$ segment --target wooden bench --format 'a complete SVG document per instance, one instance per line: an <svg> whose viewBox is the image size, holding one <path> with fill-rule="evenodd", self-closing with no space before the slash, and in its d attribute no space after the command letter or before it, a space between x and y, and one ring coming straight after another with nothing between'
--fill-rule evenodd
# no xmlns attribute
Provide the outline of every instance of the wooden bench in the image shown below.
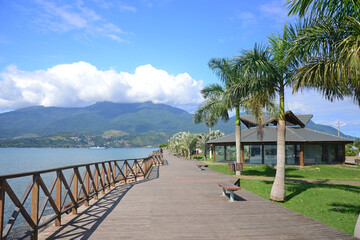
<svg viewBox="0 0 360 240"><path fill-rule="evenodd" d="M222 196L226 196L226 191L227 189L230 193L230 200L228 201L233 202L235 201L234 198L234 191L241 190L241 187L235 185L229 182L219 182L217 183L221 188L222 186Z"/></svg>
<svg viewBox="0 0 360 240"><path fill-rule="evenodd" d="M208 167L208 164L196 164L196 165L198 169L198 170L203 171L201 170L206 170L202 167Z"/></svg>

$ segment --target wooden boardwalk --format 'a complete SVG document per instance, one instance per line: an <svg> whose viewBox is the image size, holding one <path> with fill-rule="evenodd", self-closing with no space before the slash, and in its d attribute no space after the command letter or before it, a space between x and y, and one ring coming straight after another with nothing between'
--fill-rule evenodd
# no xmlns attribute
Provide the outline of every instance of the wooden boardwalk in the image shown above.
<svg viewBox="0 0 360 240"><path fill-rule="evenodd" d="M236 178L208 169L204 171L198 171L195 161L181 160L165 152L163 157L169 164L154 169L148 180L140 183L130 184L116 187L97 202L72 219L63 219L63 222L69 221L60 228L50 227L40 234L40 239L163 239L318 239L355 239L354 237L328 226L301 215L244 190L237 191L235 196L236 202L228 202L228 198L221 196L221 189L217 186L216 182L221 180L235 182Z"/></svg>

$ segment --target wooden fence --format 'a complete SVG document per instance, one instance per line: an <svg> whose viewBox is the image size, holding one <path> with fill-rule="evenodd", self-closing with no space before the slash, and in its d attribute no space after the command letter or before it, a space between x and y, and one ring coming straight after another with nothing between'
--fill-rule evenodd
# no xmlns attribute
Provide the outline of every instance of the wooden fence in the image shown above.
<svg viewBox="0 0 360 240"><path fill-rule="evenodd" d="M7 175L0 176L0 239L11 239L13 234L12 229L20 213L24 218L27 230L21 232L16 238L24 238L37 239L38 235L38 230L54 221L56 226L61 226L61 216L65 213L70 213L77 214L77 208L82 205L89 206L89 200L98 198L99 193L103 193L113 187L117 183L124 184L145 179L153 166L158 166L163 164L163 157L161 151L156 151L146 158L137 159L115 160L50 169L39 171ZM20 199L7 181L14 178L30 177L31 179L26 189ZM8 219L6 225L4 220L5 204L5 199L10 199L15 207L14 211ZM43 180L42 175L52 173L55 175L51 184L48 188ZM30 208L24 205L31 193L31 197ZM44 218L45 208L49 209L50 204L51 213ZM71 172L70 178L66 179L64 171Z"/></svg>

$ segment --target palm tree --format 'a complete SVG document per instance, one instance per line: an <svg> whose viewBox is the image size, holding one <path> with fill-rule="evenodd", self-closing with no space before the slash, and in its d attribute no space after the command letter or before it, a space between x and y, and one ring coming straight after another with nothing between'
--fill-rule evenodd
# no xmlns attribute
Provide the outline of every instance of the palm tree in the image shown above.
<svg viewBox="0 0 360 240"><path fill-rule="evenodd" d="M341 98L345 95L351 96L355 102L360 106L360 14L360 1L356 0L288 0L286 3L289 8L289 15L293 15L297 14L301 17L307 16L307 20L311 23L305 28L300 30L293 51L296 54L301 53L301 66L296 70L294 92L304 87L319 89L327 99L332 100L336 98ZM355 228L354 235L360 238L360 213Z"/></svg>
<svg viewBox="0 0 360 240"><path fill-rule="evenodd" d="M180 147L185 150L186 155L185 157L189 159L191 159L191 153L196 144L197 139L196 138L194 135L194 134L188 132L188 133L183 134L181 139L180 142Z"/></svg>
<svg viewBox="0 0 360 240"><path fill-rule="evenodd" d="M181 140L186 133L187 132L179 132L175 134L169 139L168 146L170 148L168 149L174 153L178 154L180 151L180 144Z"/></svg>
<svg viewBox="0 0 360 240"><path fill-rule="evenodd" d="M222 101L227 110L235 109L236 113L235 126L235 133L236 155L236 163L239 164L241 163L240 157L241 135L240 107L245 98L248 96L248 82L242 75L234 61L224 58L214 58L209 61L209 67L220 79L224 86L216 84L211 85L208 89L204 89L203 92L205 99L209 96L215 95L216 96L221 96ZM236 169L236 175L240 175L242 173Z"/></svg>
<svg viewBox="0 0 360 240"><path fill-rule="evenodd" d="M292 52L299 55L301 62L301 66L296 70L294 91L304 88L314 88L322 92L327 99L332 100L337 98L341 99L345 96L351 96L356 103L360 106L360 83L359 79L360 69L360 2L356 0L288 0L286 4L289 6L289 15L298 15L305 18L306 26L299 29L295 45Z"/></svg>
<svg viewBox="0 0 360 240"><path fill-rule="evenodd" d="M203 152L204 156L204 161L207 161L207 153L209 148L207 144L207 141L209 141L209 138L210 134L202 133L197 135L197 140L196 147L200 149Z"/></svg>
<svg viewBox="0 0 360 240"><path fill-rule="evenodd" d="M294 58L288 57L288 51L292 46L293 38L295 35L294 29L285 25L282 35L273 35L269 37L269 41L270 47L268 48L262 46L256 45L253 50L246 50L237 60L239 65L243 72L245 77L252 79L255 83L253 87L257 88L260 93L265 91L269 100L274 98L276 93L279 97L279 101L277 131L277 167L275 179L270 195L270 199L274 201L285 201L285 137L286 133L285 110L285 87L292 85L292 73L297 64ZM263 103L267 103L266 97Z"/></svg>
<svg viewBox="0 0 360 240"><path fill-rule="evenodd" d="M228 121L229 117L225 103L222 98L222 94L218 93L220 92L214 93L220 89L213 89L214 85L209 85L211 86L205 88L201 92L205 100L202 104L200 104L197 110L194 115L193 120L195 124L200 124L198 123L204 122L209 128L209 135L211 132L213 126L217 123L220 118L225 121Z"/></svg>
<svg viewBox="0 0 360 240"><path fill-rule="evenodd" d="M210 134L202 133L197 135L197 140L196 147L198 147L204 154L204 161L207 161L207 153L210 148L208 144L206 143L209 141L215 139L219 137L224 136L224 133L223 133L218 130L214 130L216 131L212 131Z"/></svg>

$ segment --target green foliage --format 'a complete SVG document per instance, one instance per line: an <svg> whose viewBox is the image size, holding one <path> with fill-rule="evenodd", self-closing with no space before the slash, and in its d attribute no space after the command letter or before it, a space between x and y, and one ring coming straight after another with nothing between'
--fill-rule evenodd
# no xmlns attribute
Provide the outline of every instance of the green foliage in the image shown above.
<svg viewBox="0 0 360 240"><path fill-rule="evenodd" d="M106 131L101 135L105 138L116 137L120 137L126 135L128 135L128 133L123 131L117 130L108 130Z"/></svg>
<svg viewBox="0 0 360 240"><path fill-rule="evenodd" d="M358 150L352 149L347 145L346 144L345 150L346 156L355 156L357 155L359 151Z"/></svg>
<svg viewBox="0 0 360 240"><path fill-rule="evenodd" d="M158 146L161 148L166 148L168 145L168 143L163 143Z"/></svg>
<svg viewBox="0 0 360 240"><path fill-rule="evenodd" d="M170 135L166 133L155 133L151 132L149 133L145 133L121 136L106 137L100 136L90 136L82 134L65 133L55 134L43 137L29 138L20 138L14 139L0 140L0 147L29 147L40 148L44 147L61 148L84 148L96 146L117 148L122 147L153 147L157 146L161 143L166 142Z"/></svg>

